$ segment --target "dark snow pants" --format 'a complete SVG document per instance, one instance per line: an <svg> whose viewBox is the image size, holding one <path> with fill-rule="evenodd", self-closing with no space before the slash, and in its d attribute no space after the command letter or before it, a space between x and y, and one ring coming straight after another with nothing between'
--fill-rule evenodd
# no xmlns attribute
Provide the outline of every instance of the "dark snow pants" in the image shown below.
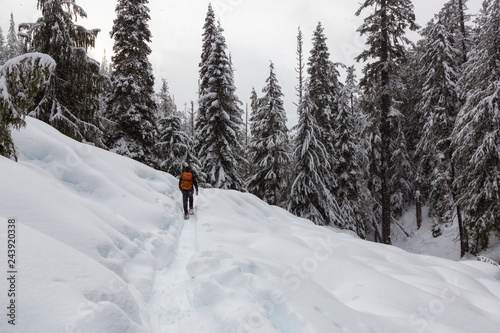
<svg viewBox="0 0 500 333"><path fill-rule="evenodd" d="M188 205L188 200L189 202L189 209L193 209L193 190L182 190L183 198L183 204L184 214L187 215L189 214Z"/></svg>

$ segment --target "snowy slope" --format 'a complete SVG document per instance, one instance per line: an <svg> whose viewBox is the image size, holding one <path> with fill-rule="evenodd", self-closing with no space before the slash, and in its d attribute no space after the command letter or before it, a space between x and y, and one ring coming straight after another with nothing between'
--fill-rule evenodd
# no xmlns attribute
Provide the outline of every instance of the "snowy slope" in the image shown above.
<svg viewBox="0 0 500 333"><path fill-rule="evenodd" d="M0 332L190 332L284 332L288 333L303 332L500 332L500 268L481 262L457 262L434 257L411 254L400 249L363 241L347 233L320 227L262 202L252 195L229 191L202 189L196 199L197 213L190 221L183 221L176 178L120 156L75 142L35 119L28 118L26 128L12 134L20 153L18 163L0 157L0 280L0 307L5 309L10 300L7 296L7 220L15 218L17 226L16 326L8 325L5 314L0 321Z"/></svg>

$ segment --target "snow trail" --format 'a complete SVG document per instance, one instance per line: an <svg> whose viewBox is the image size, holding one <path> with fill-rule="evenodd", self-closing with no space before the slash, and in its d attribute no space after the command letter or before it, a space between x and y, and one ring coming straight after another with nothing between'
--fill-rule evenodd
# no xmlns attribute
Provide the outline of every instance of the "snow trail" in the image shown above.
<svg viewBox="0 0 500 333"><path fill-rule="evenodd" d="M183 214L179 211L178 218L182 220L183 226L179 236L179 239L175 257L169 266L157 272L149 305L151 317L150 319L152 332L157 333L200 332L214 332L214 323L207 322L207 317L199 315L197 310L191 300L192 298L188 291L191 289L189 285L192 278L187 272L186 267L190 260L196 252L196 215L192 215L189 220L183 220Z"/></svg>

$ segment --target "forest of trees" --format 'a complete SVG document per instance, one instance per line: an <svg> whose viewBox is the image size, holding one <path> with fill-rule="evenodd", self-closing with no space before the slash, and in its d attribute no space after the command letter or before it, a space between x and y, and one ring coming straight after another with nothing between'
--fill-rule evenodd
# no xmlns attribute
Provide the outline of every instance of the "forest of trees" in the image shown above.
<svg viewBox="0 0 500 333"><path fill-rule="evenodd" d="M251 101L249 114L237 96L234 81L235 72L222 27L210 4L201 33L198 100L191 102L190 113L178 111L164 78L160 92L154 92L155 77L148 57L151 53L148 0L117 0L116 15L111 33L114 40L112 63L99 63L86 55L93 46L100 29L87 29L75 24L78 17L85 17L87 13L72 0L37 0L42 16L35 23L25 23L16 28L12 14L7 38L0 29L0 155L15 159L16 153L10 135L10 129L23 127L25 114L43 120L74 139L124 155L177 176L184 165L189 163L204 186L250 192L272 205L280 206L319 225L330 225L354 231L364 239L391 244L391 228L419 196L429 207L429 213L435 222L435 231L457 222L460 233L461 254L477 254L488 247L492 237L500 238L500 0L484 0L480 12L473 16L468 12L467 0L449 0L424 28L416 25L412 0L363 0L355 16L366 15L358 33L366 39L366 48L355 58L364 68L358 80L353 64L341 64L331 58L323 26L319 22L312 36L312 47L308 55L304 53L302 30L297 35L297 69L297 97L296 110L285 110L282 90L272 61L269 66L269 77L262 78L263 88L248 92ZM287 112L298 112L298 125L287 129ZM414 44L405 35L418 29L422 38Z"/></svg>

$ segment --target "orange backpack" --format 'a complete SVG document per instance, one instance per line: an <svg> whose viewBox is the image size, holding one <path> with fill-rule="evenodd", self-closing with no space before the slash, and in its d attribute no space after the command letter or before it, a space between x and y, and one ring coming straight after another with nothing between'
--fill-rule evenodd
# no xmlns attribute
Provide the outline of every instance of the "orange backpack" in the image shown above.
<svg viewBox="0 0 500 333"><path fill-rule="evenodd" d="M183 172L181 176L181 183L180 185L181 189L186 190L191 190L193 185L193 176L191 172Z"/></svg>

